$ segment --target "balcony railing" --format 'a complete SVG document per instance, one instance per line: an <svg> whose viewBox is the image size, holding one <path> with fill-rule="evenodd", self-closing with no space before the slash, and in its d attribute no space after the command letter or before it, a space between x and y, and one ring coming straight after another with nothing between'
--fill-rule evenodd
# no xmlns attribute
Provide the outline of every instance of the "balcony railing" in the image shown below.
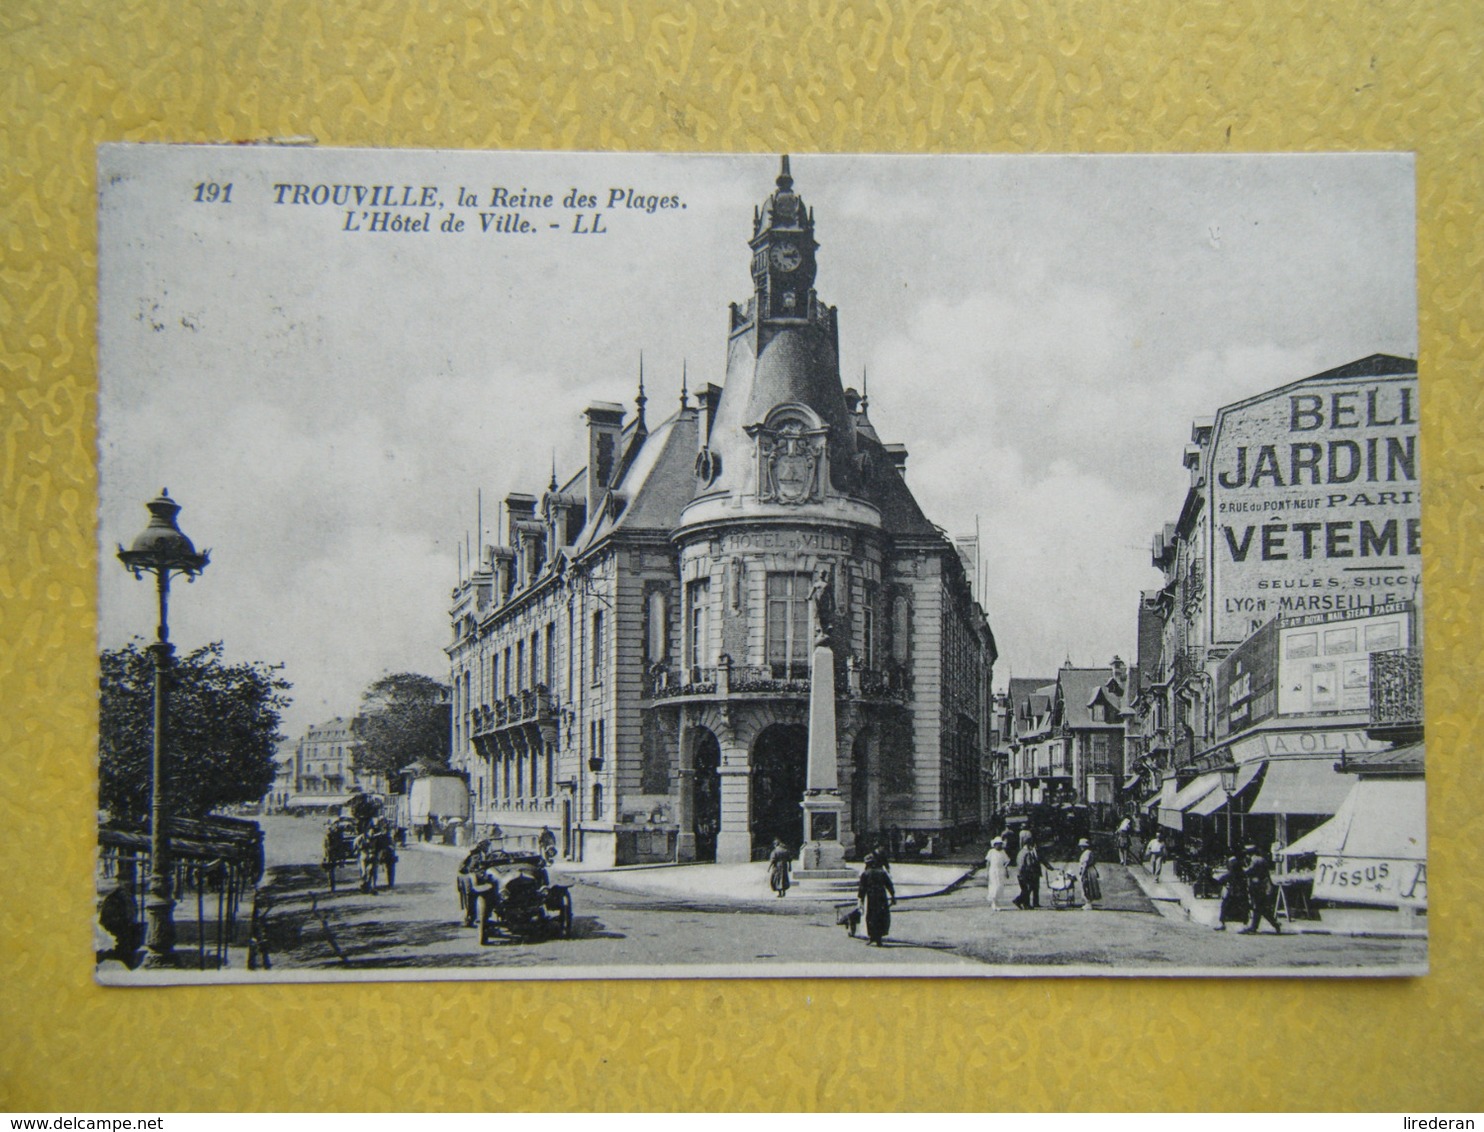
<svg viewBox="0 0 1484 1132"><path fill-rule="evenodd" d="M809 665L799 662L758 665L736 665L724 658L714 667L696 666L685 668L657 665L650 669L647 676L649 698L660 699L690 696L738 696L775 695L805 697L810 693L811 681ZM858 664L852 658L836 675L836 694L851 699L877 699L904 700L907 694L907 682L901 672L872 670Z"/></svg>
<svg viewBox="0 0 1484 1132"><path fill-rule="evenodd" d="M554 723L557 707L555 699L543 684L536 687L515 692L490 704L481 705L468 713L468 721L471 734L477 736L489 734L505 729L530 724L542 725Z"/></svg>
<svg viewBox="0 0 1484 1132"><path fill-rule="evenodd" d="M1422 673L1421 652L1417 648L1370 653L1370 715L1372 725L1378 727L1408 727L1421 725L1423 716Z"/></svg>

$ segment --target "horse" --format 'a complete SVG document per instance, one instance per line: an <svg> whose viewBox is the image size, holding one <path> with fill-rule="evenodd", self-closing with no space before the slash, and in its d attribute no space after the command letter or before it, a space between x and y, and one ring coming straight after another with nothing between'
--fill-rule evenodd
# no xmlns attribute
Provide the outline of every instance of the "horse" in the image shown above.
<svg viewBox="0 0 1484 1132"><path fill-rule="evenodd" d="M372 893L377 891L377 870L384 868L386 875L386 888L394 886L396 856L389 830L373 826L357 838L357 851L361 874L361 891Z"/></svg>

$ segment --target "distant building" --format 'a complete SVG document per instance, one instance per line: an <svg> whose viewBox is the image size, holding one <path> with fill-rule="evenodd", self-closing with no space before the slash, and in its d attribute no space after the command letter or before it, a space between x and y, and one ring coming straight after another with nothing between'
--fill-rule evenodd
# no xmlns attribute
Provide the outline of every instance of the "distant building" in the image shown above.
<svg viewBox="0 0 1484 1132"><path fill-rule="evenodd" d="M355 770L357 754L364 746L359 717L345 718L337 717L329 721L311 726L295 746L292 764L292 785L283 808L329 808L346 804L352 791L360 790L372 793L383 793L387 786L380 776L360 777Z"/></svg>
<svg viewBox="0 0 1484 1132"><path fill-rule="evenodd" d="M729 311L725 382L701 384L693 403L683 386L678 410L653 420L641 380L632 418L620 404L600 402L587 407L587 466L550 482L544 495L508 494L503 545L483 548L475 568L452 594L453 766L469 775L476 829L523 837L551 824L566 857L607 862L752 859L777 839L800 845L814 601L823 604L835 655L842 840L849 851L897 829L938 845L976 832L983 815L982 768L988 750L994 641L959 548L925 516L905 483L906 447L882 442L867 414L868 401L839 379L837 311L817 298L814 216L795 192L786 159L775 191L755 213L751 239L752 296Z"/></svg>
<svg viewBox="0 0 1484 1132"><path fill-rule="evenodd" d="M295 793L297 743L289 740L285 740L279 744L275 754L275 778L269 793L263 800L263 809L265 813L276 813L287 809L290 797Z"/></svg>
<svg viewBox="0 0 1484 1132"><path fill-rule="evenodd" d="M1065 664L1054 679L1045 683L1019 678L1012 680L1009 695L1013 733L1009 748L1007 772L1007 812L1021 811L1045 804L1088 806L1097 822L1106 822L1115 812L1118 792L1125 773L1124 714L1129 675L1126 664L1116 657L1107 668L1081 668Z"/></svg>

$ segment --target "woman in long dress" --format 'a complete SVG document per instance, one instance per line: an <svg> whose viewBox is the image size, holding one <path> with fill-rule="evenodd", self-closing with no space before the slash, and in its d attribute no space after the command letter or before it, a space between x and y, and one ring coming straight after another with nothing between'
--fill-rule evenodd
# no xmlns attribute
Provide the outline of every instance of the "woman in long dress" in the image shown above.
<svg viewBox="0 0 1484 1132"><path fill-rule="evenodd" d="M1090 842L1085 838L1078 841L1080 855L1077 864L1077 877L1083 893L1083 910L1093 910L1096 902L1102 898L1100 879Z"/></svg>
<svg viewBox="0 0 1484 1132"><path fill-rule="evenodd" d="M865 861L865 868L858 883L858 899L860 903L869 944L881 946L889 931L891 918L890 907L895 901L894 888L890 875L881 865L875 854L870 854Z"/></svg>
<svg viewBox="0 0 1484 1132"><path fill-rule="evenodd" d="M991 843L991 847L986 856L986 867L988 875L988 887L987 898L991 912L1000 910L1000 899L1008 891L1010 884L1010 861L1002 838L996 836Z"/></svg>
<svg viewBox="0 0 1484 1132"><path fill-rule="evenodd" d="M790 885L790 872L792 861L792 853L780 840L775 839L768 866L770 886L779 898L784 897Z"/></svg>

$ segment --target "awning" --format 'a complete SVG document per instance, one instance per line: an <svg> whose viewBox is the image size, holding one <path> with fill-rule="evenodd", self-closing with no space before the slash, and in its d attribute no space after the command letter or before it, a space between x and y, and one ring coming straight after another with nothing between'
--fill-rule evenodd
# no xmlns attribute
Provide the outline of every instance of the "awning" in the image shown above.
<svg viewBox="0 0 1484 1132"><path fill-rule="evenodd" d="M1292 856L1310 853L1392 859L1425 860L1427 848L1424 780L1420 779L1400 780L1361 780L1356 782L1332 818L1286 848L1286 854Z"/></svg>
<svg viewBox="0 0 1484 1132"><path fill-rule="evenodd" d="M1335 772L1333 759L1327 757L1322 759L1269 759L1261 791L1248 812L1254 814L1305 814L1334 815L1344 801L1354 783L1353 777Z"/></svg>
<svg viewBox="0 0 1484 1132"><path fill-rule="evenodd" d="M1160 824L1168 828L1183 831L1183 820L1185 811L1209 795L1213 791L1217 791L1222 802L1226 799L1224 794L1220 794L1220 774L1209 773L1200 776L1176 792L1167 802L1161 799L1160 816Z"/></svg>
<svg viewBox="0 0 1484 1132"><path fill-rule="evenodd" d="M1317 854L1312 894L1317 898L1344 903L1419 908L1427 907L1425 783L1420 779L1362 779L1356 782L1334 817L1286 849L1287 855Z"/></svg>
<svg viewBox="0 0 1484 1132"><path fill-rule="evenodd" d="M1122 791L1126 793L1135 788L1141 780L1142 775L1135 773L1126 777L1122 785Z"/></svg>
<svg viewBox="0 0 1484 1132"><path fill-rule="evenodd" d="M1216 790L1210 792L1187 809L1187 813L1202 816L1209 816L1223 808L1227 802L1227 796L1224 790ZM1259 760L1242 765L1238 769L1231 797L1237 798L1257 777L1265 764Z"/></svg>
<svg viewBox="0 0 1484 1132"><path fill-rule="evenodd" d="M1169 808L1186 811L1214 791L1219 791L1222 785L1219 773L1207 773L1200 776L1178 791Z"/></svg>

